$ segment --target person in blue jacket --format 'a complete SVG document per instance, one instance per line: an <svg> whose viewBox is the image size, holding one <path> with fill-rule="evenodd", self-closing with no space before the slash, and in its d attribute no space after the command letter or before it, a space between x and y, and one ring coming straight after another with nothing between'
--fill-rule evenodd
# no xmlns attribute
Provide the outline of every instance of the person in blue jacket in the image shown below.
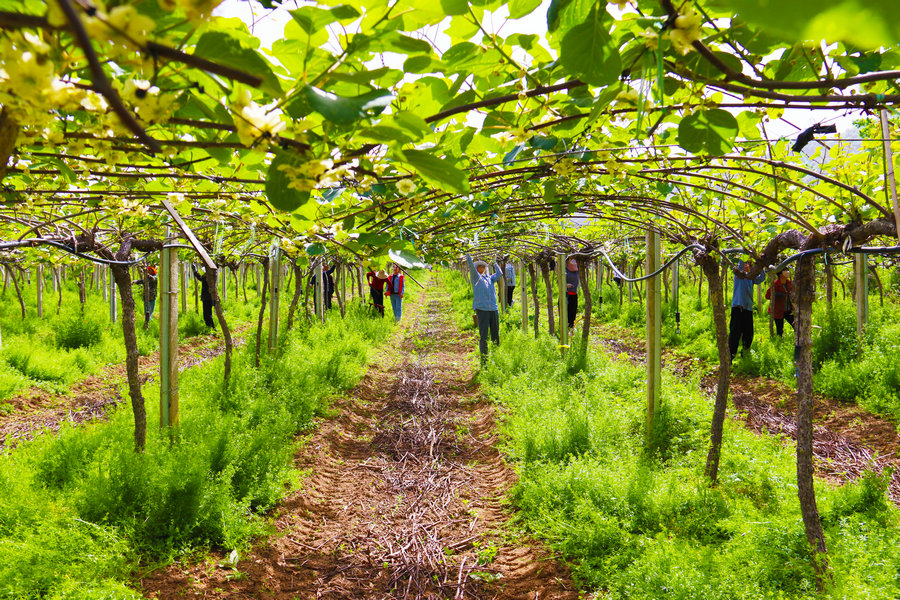
<svg viewBox="0 0 900 600"><path fill-rule="evenodd" d="M756 278L749 278L750 264L739 260L738 268L734 273L733 295L729 328L729 347L732 362L741 343L743 347L742 352L750 348L754 335L753 306L753 286L760 284L765 280L765 272L760 273Z"/></svg>
<svg viewBox="0 0 900 600"><path fill-rule="evenodd" d="M466 258L470 273L470 278L473 288L473 307L477 317L480 339L479 349L483 357L487 355L488 351L487 339L489 334L494 345L499 345L499 314L495 284L504 274L496 262L494 275L488 275L488 264L483 261L474 261L467 253Z"/></svg>

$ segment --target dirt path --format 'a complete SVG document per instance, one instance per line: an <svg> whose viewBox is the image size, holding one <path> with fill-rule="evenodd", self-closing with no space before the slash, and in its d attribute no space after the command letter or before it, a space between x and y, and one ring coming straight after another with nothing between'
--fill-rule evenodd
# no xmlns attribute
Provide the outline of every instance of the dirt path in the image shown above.
<svg viewBox="0 0 900 600"><path fill-rule="evenodd" d="M57 394L38 388L30 388L22 393L2 401L12 406L12 411L0 417L0 452L17 445L20 440L31 440L36 433L48 430L56 432L64 421L79 424L104 417L115 406L123 401L120 391L126 382L126 366L122 363L107 366L98 373L75 383L65 393ZM224 353L224 344L220 335L199 335L189 338L179 345L180 371L203 363ZM159 376L159 352L139 357L139 372L142 383ZM232 332L236 345L251 325L247 324Z"/></svg>
<svg viewBox="0 0 900 600"><path fill-rule="evenodd" d="M507 526L510 515L504 501L516 477L496 449L495 412L471 382L473 374L468 353L474 346L471 336L456 331L447 294L431 286L426 291L421 305L404 317L405 321L354 392L334 406L339 415L323 422L295 458L298 468L310 470L309 478L278 509L274 522L278 533L230 569L221 555L199 565L170 567L142 578L143 593L152 598L376 599L389 598L463 599L574 599L578 598L567 569L540 546Z"/></svg>
<svg viewBox="0 0 900 600"><path fill-rule="evenodd" d="M831 398L815 396L813 449L818 476L838 485L858 479L867 471L883 472L885 468L893 468L893 473L888 492L894 503L900 506L900 440L895 423L872 414L852 403L844 403ZM737 412L731 417L758 434L783 435L793 441L796 439L796 413L795 390L782 382L762 377L750 377L732 374L730 389L732 402ZM625 353L633 363L644 363L646 354L641 339L631 331L601 323L597 328L602 346L609 352L615 354ZM710 370L695 359L686 358L670 351L664 351L664 365L674 370L675 374L684 377L695 369ZM705 374L701 379L701 387L712 399L716 391L716 378L714 374Z"/></svg>

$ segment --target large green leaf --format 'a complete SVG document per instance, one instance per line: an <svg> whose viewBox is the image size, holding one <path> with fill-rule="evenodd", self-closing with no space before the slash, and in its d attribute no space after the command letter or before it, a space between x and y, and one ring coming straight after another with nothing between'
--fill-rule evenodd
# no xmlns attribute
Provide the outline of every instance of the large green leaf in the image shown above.
<svg viewBox="0 0 900 600"><path fill-rule="evenodd" d="M451 161L446 158L439 157L430 152L422 150L405 150L399 154L405 162L416 170L425 181L438 188L457 193L467 193L469 189L468 175L454 165Z"/></svg>
<svg viewBox="0 0 900 600"><path fill-rule="evenodd" d="M388 254L389 258L403 268L425 268L427 265L423 260L413 253L406 250L397 250L391 249Z"/></svg>
<svg viewBox="0 0 900 600"><path fill-rule="evenodd" d="M721 109L694 112L682 120L678 128L678 144L687 151L695 153L705 153L711 155L722 155L731 150L739 130L739 125L735 117L730 113Z"/></svg>
<svg viewBox="0 0 900 600"><path fill-rule="evenodd" d="M304 161L296 155L288 153L279 153L270 164L266 178L265 189L266 195L271 205L277 209L288 212L296 210L310 201L310 192L297 190L290 188L291 181L287 174L279 167L283 165L299 166Z"/></svg>
<svg viewBox="0 0 900 600"><path fill-rule="evenodd" d="M259 53L252 49L243 47L238 40L227 33L219 31L210 31L205 33L200 37L194 50L194 54L212 61L244 71L250 74L260 76L262 80L261 89L271 95L277 97L282 95L281 83L269 64Z"/></svg>
<svg viewBox="0 0 900 600"><path fill-rule="evenodd" d="M511 0L509 3L509 15L511 19L519 19L533 12L541 4L541 0Z"/></svg>
<svg viewBox="0 0 900 600"><path fill-rule="evenodd" d="M364 117L374 114L380 114L393 100L393 96L389 90L375 90L359 96L350 98L342 97L308 85L304 89L304 94L311 107L328 120L339 125L349 125Z"/></svg>
<svg viewBox="0 0 900 600"><path fill-rule="evenodd" d="M763 27L766 32L776 34L788 40L799 41L824 39L830 42L844 41L869 49L895 44L900 38L900 3L894 0L793 0L786 2L782 0L717 0L717 4L733 11L746 22Z"/></svg>
<svg viewBox="0 0 900 600"><path fill-rule="evenodd" d="M609 26L596 10L591 12L586 21L570 29L563 37L560 50L560 60L563 66L569 73L594 86L605 86L617 81L622 71L622 62L618 51L607 29Z"/></svg>

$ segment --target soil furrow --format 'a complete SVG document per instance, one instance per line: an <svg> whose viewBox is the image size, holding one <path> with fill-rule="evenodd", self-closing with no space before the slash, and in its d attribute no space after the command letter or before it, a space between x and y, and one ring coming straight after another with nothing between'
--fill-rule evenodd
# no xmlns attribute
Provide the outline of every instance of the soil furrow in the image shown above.
<svg viewBox="0 0 900 600"><path fill-rule="evenodd" d="M541 546L509 527L510 515L504 501L516 479L495 445L495 412L471 382L473 374L469 353L474 346L471 336L457 332L451 320L451 307L445 293L429 286L422 305L413 309L351 396L336 403L337 417L323 421L295 458L298 467L310 471L301 488L284 501L273 518L278 534L263 543L233 568L224 567L224 557L214 557L202 565L175 565L142 578L144 593L155 598L287 598L566 599L578 598L567 568Z"/></svg>

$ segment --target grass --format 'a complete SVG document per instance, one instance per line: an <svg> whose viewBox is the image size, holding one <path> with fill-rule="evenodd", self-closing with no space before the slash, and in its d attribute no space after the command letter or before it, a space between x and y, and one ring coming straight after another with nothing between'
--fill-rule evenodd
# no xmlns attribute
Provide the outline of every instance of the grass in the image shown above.
<svg viewBox="0 0 900 600"><path fill-rule="evenodd" d="M719 485L710 489L704 474L712 402L700 392L699 382L664 374L662 408L649 444L645 443L644 422L646 379L644 368L594 349L575 349L562 358L555 340L543 335L536 339L507 324L501 335L501 343L477 376L483 391L502 407L505 453L520 475L512 496L520 526L551 544L569 560L579 585L603 599L641 600L677 599L732 600L839 598L896 598L900 593L900 515L886 497L887 478L872 475L838 488L817 480L816 491L835 578L825 593L817 593L797 497L794 448L773 437L755 435L730 421L726 421ZM449 288L466 286L460 277L449 273L444 279ZM453 302L456 311L465 316L471 309L461 300ZM704 328L689 320L684 326Z"/></svg>
<svg viewBox="0 0 900 600"><path fill-rule="evenodd" d="M170 435L154 426L159 384L144 385L149 420L146 452L137 455L133 449L133 424L129 406L122 406L111 414L109 421L76 428L64 426L57 435L42 435L0 457L0 598L113 599L140 597L126 584L137 569L210 548L246 550L252 537L270 532L264 513L298 483L299 475L292 464L300 433L309 430L314 416L326 413L331 399L352 387L363 374L370 349L383 341L392 329L392 319L373 318L367 310L355 303L342 321L336 314L324 324L301 325L280 339L277 357L265 355L259 369L253 367L253 338L235 354L231 386L222 386L222 357L180 374L181 426Z"/></svg>
<svg viewBox="0 0 900 600"><path fill-rule="evenodd" d="M19 303L12 285L0 294L0 327L3 343L0 353L0 401L34 386L58 393L64 391L73 383L98 372L106 365L125 362L125 353L120 322L110 323L109 307L99 290L88 290L84 313L78 300L78 292L74 281L65 282L63 288L63 303L57 316L57 298L48 279L44 299L44 318L37 318L35 284L23 286L23 297L26 303L26 318L22 319ZM139 288L135 288L138 347L142 357L156 352L159 347L159 312L157 308L148 330L143 329L143 314ZM234 288L233 279L225 316L232 327L255 320L254 291L246 304ZM208 332L201 316L194 311L191 295L186 313L179 314L179 332L182 339Z"/></svg>
<svg viewBox="0 0 900 600"><path fill-rule="evenodd" d="M865 335L862 339L857 336L855 306L853 300L835 298L831 307L821 299L813 304L813 340L814 386L817 393L845 401L857 403L870 412L886 416L900 424L900 365L895 358L900 352L900 300L888 294L883 308L870 299L870 314ZM681 331L676 330L673 303L664 304L662 336L664 347L716 364L718 360L711 312L705 301L702 307L692 292L684 292L681 301ZM793 329L786 323L784 338L770 335L768 316L764 307L755 314L755 337L750 351L736 358L733 369L736 374L766 377L793 384L795 375ZM629 329L643 337L645 324L644 307L639 303L619 305L618 288L604 284L602 308L596 307L593 314L600 321Z"/></svg>

